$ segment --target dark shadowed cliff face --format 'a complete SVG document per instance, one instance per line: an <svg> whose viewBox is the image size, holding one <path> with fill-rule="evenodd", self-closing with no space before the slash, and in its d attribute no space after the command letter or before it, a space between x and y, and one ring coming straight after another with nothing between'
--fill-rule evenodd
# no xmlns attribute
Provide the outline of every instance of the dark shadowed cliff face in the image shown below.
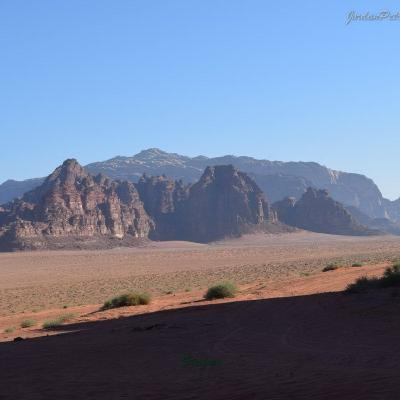
<svg viewBox="0 0 400 400"><path fill-rule="evenodd" d="M64 238L106 236L120 239L129 236L133 238L146 238L153 224L146 213L140 200L136 189L132 183L111 181L103 176L92 177L80 166L76 160L67 160L50 175L40 186L24 195L21 199L7 204L0 217L2 226L0 240L4 247L16 248L33 247L47 247L47 239Z"/></svg>
<svg viewBox="0 0 400 400"><path fill-rule="evenodd" d="M342 205L331 198L326 190L318 190L309 188L299 201L292 198L288 198L274 204L273 207L276 211L279 219L286 224L298 227L303 229L322 233L352 235L362 235L377 234L378 232L370 230L358 223L346 209Z"/></svg>
<svg viewBox="0 0 400 400"><path fill-rule="evenodd" d="M174 240L178 238L183 239L183 234L185 222L184 219L184 208L189 195L189 185L184 185L182 181L175 181L164 176L150 177L143 175L136 185L138 192L147 212L155 222L155 228L150 233L150 238L156 240Z"/></svg>
<svg viewBox="0 0 400 400"><path fill-rule="evenodd" d="M275 223L276 219L268 204L262 192L254 181L245 174L235 169L232 165L225 166L207 167L199 181L190 188L188 200L184 210L185 214L185 236L194 241L205 242L228 236L237 236L249 229L262 228L269 223Z"/></svg>

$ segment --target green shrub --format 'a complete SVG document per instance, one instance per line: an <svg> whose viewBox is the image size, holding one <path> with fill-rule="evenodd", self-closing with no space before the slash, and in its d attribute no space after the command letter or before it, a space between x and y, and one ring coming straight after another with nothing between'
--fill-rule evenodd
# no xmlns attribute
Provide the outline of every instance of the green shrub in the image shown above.
<svg viewBox="0 0 400 400"><path fill-rule="evenodd" d="M70 313L68 314L64 314L52 320L48 320L43 323L43 328L46 329L52 329L60 326L64 323L68 321L74 317L74 314Z"/></svg>
<svg viewBox="0 0 400 400"><path fill-rule="evenodd" d="M204 296L204 298L208 300L226 298L232 298L236 296L238 290L235 284L234 284L230 282L223 282L217 285L216 285L209 288Z"/></svg>
<svg viewBox="0 0 400 400"><path fill-rule="evenodd" d="M354 263L350 266L355 267L361 267L364 265L362 263L358 262Z"/></svg>
<svg viewBox="0 0 400 400"><path fill-rule="evenodd" d="M23 320L20 325L22 329L23 328L26 328L31 327L35 325L36 325L36 321L32 319L25 319L27 320Z"/></svg>
<svg viewBox="0 0 400 400"><path fill-rule="evenodd" d="M4 331L4 333L8 333L6 334L13 333L15 331L15 327L7 327Z"/></svg>
<svg viewBox="0 0 400 400"><path fill-rule="evenodd" d="M150 295L147 293L136 293L127 293L113 298L105 302L101 309L105 310L122 307L129 306L146 305L150 303L151 299Z"/></svg>
<svg viewBox="0 0 400 400"><path fill-rule="evenodd" d="M322 271L325 272L326 272L338 269L341 267L337 264L335 263L331 263L329 264L325 267L324 267Z"/></svg>
<svg viewBox="0 0 400 400"><path fill-rule="evenodd" d="M350 284L346 287L346 293L359 293L367 291L371 289L392 287L396 286L400 286L400 263L393 264L393 266L386 268L382 277L379 278L375 277L369 278L364 276L357 279L354 283Z"/></svg>

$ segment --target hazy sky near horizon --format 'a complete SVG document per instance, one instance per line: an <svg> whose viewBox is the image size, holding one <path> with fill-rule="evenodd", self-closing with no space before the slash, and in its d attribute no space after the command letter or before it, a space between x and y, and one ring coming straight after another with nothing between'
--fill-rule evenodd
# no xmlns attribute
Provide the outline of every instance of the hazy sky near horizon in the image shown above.
<svg viewBox="0 0 400 400"><path fill-rule="evenodd" d="M359 13L400 12L400 3L395 1L276 2L261 0L148 0L28 1L14 0L0 3L0 183L9 178L22 179L47 175L66 158L76 157L82 164L108 159L116 155L132 155L145 148L154 147L187 155L246 155L273 160L315 161L334 169L362 173L374 179L386 197L393 199L400 196L399 150L400 146L400 78L400 21L346 22L351 11Z"/></svg>

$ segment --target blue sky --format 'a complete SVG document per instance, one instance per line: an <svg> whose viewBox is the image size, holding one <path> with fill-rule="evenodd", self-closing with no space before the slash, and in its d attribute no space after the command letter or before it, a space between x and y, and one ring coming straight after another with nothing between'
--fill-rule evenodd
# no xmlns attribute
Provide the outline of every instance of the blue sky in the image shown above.
<svg viewBox="0 0 400 400"><path fill-rule="evenodd" d="M400 21L355 22L345 25L349 11L364 12L400 11L400 3L371 1L285 2L258 0L159 0L13 1L0 2L0 182L10 178L20 179L46 175L66 158L75 157L83 164L110 158L116 155L132 155L145 148L154 147L189 155L246 155L274 160L316 161L335 169L363 173L373 178L387 197L396 199L400 194L400 178L399 157Z"/></svg>

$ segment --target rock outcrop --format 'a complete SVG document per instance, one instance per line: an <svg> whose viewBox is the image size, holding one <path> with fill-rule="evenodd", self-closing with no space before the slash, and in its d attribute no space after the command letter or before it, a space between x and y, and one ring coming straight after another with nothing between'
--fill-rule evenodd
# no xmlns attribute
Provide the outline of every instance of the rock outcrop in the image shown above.
<svg viewBox="0 0 400 400"><path fill-rule="evenodd" d="M273 208L277 213L279 220L289 225L311 231L323 233L345 235L358 235L362 236L367 235L379 234L379 232L369 229L357 222L347 210L342 205L331 198L326 190L320 190L309 188L299 201L293 198L287 198L281 201L274 203Z"/></svg>
<svg viewBox="0 0 400 400"><path fill-rule="evenodd" d="M248 175L235 169L232 165L223 166L207 167L198 182L190 187L188 200L184 209L185 213L185 235L194 241L205 242L228 236L240 236L242 233L256 229L268 229L268 224L277 223L276 215L271 209L262 191Z"/></svg>
<svg viewBox="0 0 400 400"><path fill-rule="evenodd" d="M133 183L113 181L101 175L94 177L89 174L80 166L76 160L67 160L46 178L42 185L24 195L20 200L16 200L4 206L4 210L1 214L0 246L4 249L45 248L57 242L61 245L74 247L74 239L85 238L107 237L116 239L131 238L146 238L154 224L145 211L136 189Z"/></svg>

